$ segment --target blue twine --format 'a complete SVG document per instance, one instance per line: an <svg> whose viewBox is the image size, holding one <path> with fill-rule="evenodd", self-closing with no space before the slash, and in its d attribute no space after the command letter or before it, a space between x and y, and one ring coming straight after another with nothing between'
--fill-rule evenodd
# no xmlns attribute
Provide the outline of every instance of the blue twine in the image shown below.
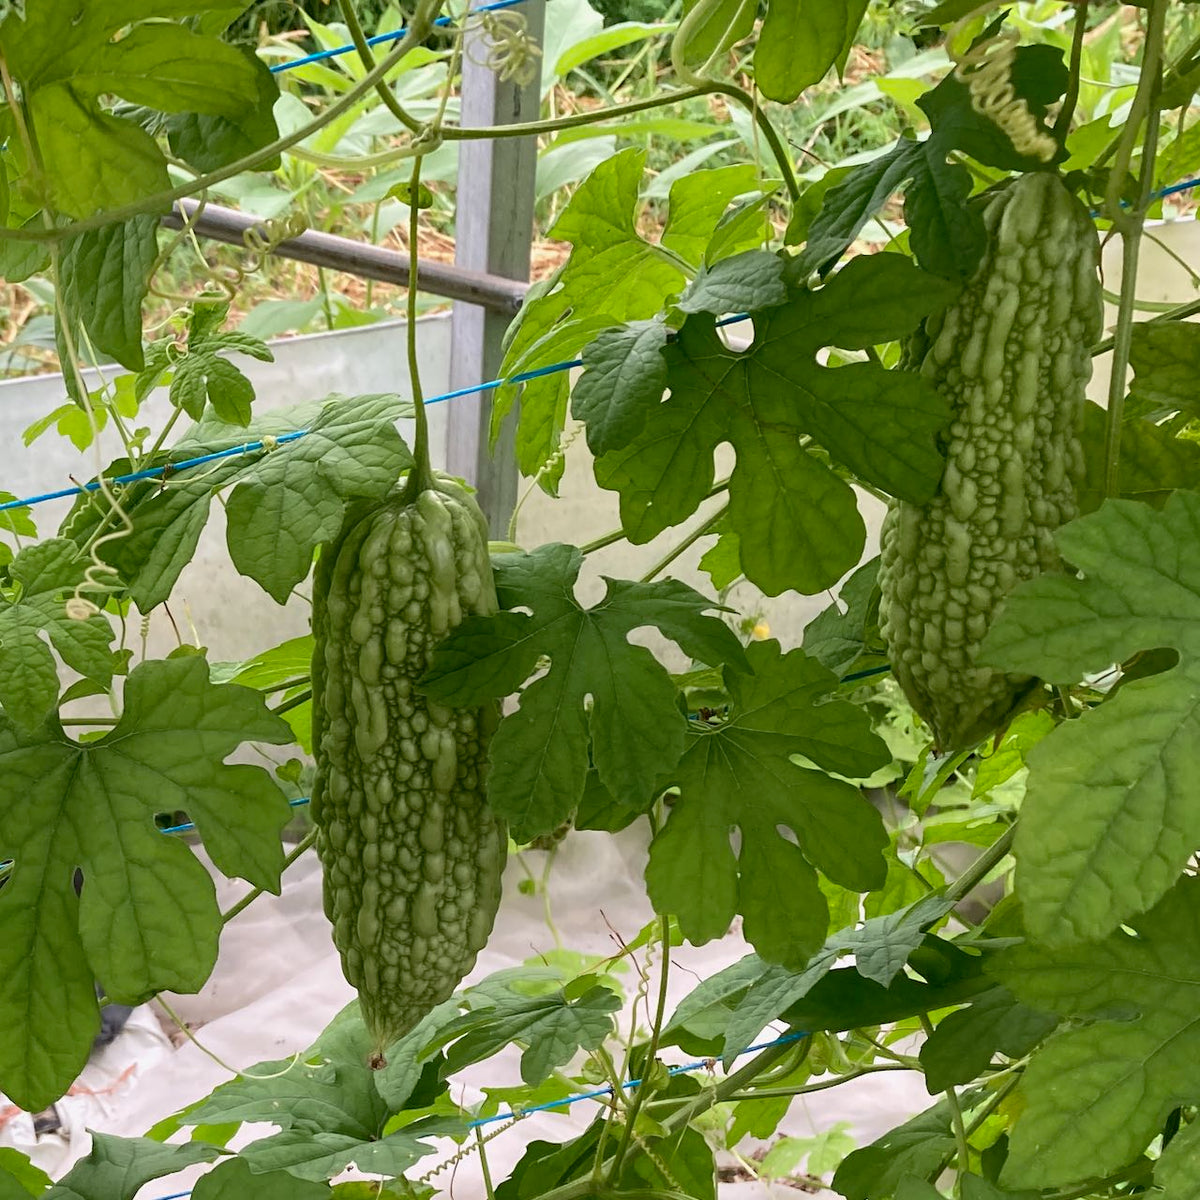
<svg viewBox="0 0 1200 1200"><path fill-rule="evenodd" d="M123 485L150 480L223 459L264 450L268 443L260 440L174 463L108 479L105 483ZM430 405L496 389L507 384L519 384L583 366L583 359L577 358L520 373L507 378L498 378L431 397L424 404ZM94 480L78 486L0 503L0 512L29 507L46 502L73 497L82 492L96 492L101 484ZM1161 198L1200 186L1198 177L1155 191L1152 198ZM271 447L294 441L307 435L311 430L303 429L269 439ZM717 321L717 326L722 327L749 320L751 314L737 314ZM524 0L503 0L506 6Z"/></svg>
<svg viewBox="0 0 1200 1200"><path fill-rule="evenodd" d="M126 485L156 479L219 460L264 450L269 445L273 447L295 441L307 435L311 430L303 429L268 439L251 442L178 462L106 479L107 484ZM583 360L578 358L515 374L507 378L498 378L431 397L423 401L427 406L497 389L503 385L527 382L583 366ZM73 497L83 492L97 492L100 488L100 481L93 480L81 485L20 499L0 503L0 512ZM750 319L748 313L721 319L717 324L723 326Z"/></svg>
<svg viewBox="0 0 1200 1200"><path fill-rule="evenodd" d="M353 43L322 50L294 60L270 66L270 71L276 74L358 51ZM524 0L497 0L495 2L480 6L470 11L467 16L510 8L524 2ZM371 47L402 39L408 30L402 28L394 31L373 36L367 40L366 44ZM456 17L444 16L436 19L432 24L437 27L447 27L456 24Z"/></svg>
<svg viewBox="0 0 1200 1200"><path fill-rule="evenodd" d="M574 1094L559 1100L496 1114L469 1122L469 1128L475 1128L492 1123L510 1120L518 1120L533 1113L569 1106L581 1101L598 1098L612 1094L614 1085L608 1085L591 1091ZM792 1032L771 1040L746 1047L733 1057L739 1057L773 1047L797 1041L809 1036L806 1032ZM668 1073L671 1077L714 1066L714 1059L702 1059L668 1068ZM621 1085L622 1090L628 1090L638 1086L644 1081L640 1078L626 1081Z"/></svg>
<svg viewBox="0 0 1200 1200"><path fill-rule="evenodd" d="M196 829L194 822L185 822L178 825L161 829L160 832L164 834L176 834ZM302 806L310 803L310 797L302 797L288 800L288 804L294 808Z"/></svg>
<svg viewBox="0 0 1200 1200"><path fill-rule="evenodd" d="M518 1121L532 1114L570 1106L578 1102L605 1097L613 1093L613 1085L607 1085L596 1089L571 1095L558 1100L516 1110L512 1109L469 1122L468 1128L473 1129L490 1124L511 1120ZM809 1036L808 1032L794 1031L771 1040L748 1046L738 1052L734 1057L740 1057L774 1047L795 1042ZM668 1073L671 1077L713 1067L716 1063L714 1059L702 1059L668 1068ZM185 1200L193 1194L189 1190L157 1198L160 1200ZM620 1085L623 1090L630 1090L640 1085L644 1081L640 1078L626 1081Z"/></svg>

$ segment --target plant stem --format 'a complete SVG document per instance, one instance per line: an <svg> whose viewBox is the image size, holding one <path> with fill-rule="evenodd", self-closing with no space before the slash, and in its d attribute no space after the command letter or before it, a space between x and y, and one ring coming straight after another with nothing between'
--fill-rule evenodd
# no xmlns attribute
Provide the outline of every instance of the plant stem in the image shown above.
<svg viewBox="0 0 1200 1200"><path fill-rule="evenodd" d="M791 1097L827 1090L859 1078L877 1073L920 1070L920 1066L901 1065L893 1063L865 1067L821 1082L791 1087L778 1087L756 1088L743 1092L735 1093L725 1098L730 1101L737 1101Z"/></svg>
<svg viewBox="0 0 1200 1200"><path fill-rule="evenodd" d="M624 528L619 528L586 543L579 548L581 553L585 557L590 554L629 537Z"/></svg>
<svg viewBox="0 0 1200 1200"><path fill-rule="evenodd" d="M223 926L238 915L265 891L262 887L255 887L227 910L221 914L221 922ZM285 870L302 856L315 842L317 835L317 829L310 830L285 858L281 870Z"/></svg>
<svg viewBox="0 0 1200 1200"><path fill-rule="evenodd" d="M294 687L302 686L311 682L311 675L304 675L287 680L283 682L255 689L264 695L268 695L289 690Z"/></svg>
<svg viewBox="0 0 1200 1200"><path fill-rule="evenodd" d="M420 202L420 178L423 159L419 154L414 160L408 200L410 210L408 234L409 266L409 284L406 309L407 353L416 428L413 450L414 463L405 490L405 503L413 503L420 494L433 486L433 475L430 454L428 418L423 398L417 349L417 254L419 234Z"/></svg>
<svg viewBox="0 0 1200 1200"><path fill-rule="evenodd" d="M660 932L662 948L662 960L656 1011L649 1041L643 1063L641 1074L644 1080L655 1063L666 1010L670 961L670 926L668 917L662 916L660 920ZM614 1188L618 1186L619 1173L633 1136L636 1119L645 1099L648 1089L643 1085L635 1089L627 1112L621 1138L609 1170L609 1184Z"/></svg>
<svg viewBox="0 0 1200 1200"><path fill-rule="evenodd" d="M480 1163L482 1178L485 1190L486 1200L495 1200L495 1192L488 1162L484 1137L480 1128L476 1126L475 1135ZM343 0L344 5L347 0Z"/></svg>
<svg viewBox="0 0 1200 1200"><path fill-rule="evenodd" d="M1015 824L1010 827L967 868L946 890L945 898L956 903L964 898L1001 862L1011 849L1016 830Z"/></svg>
<svg viewBox="0 0 1200 1200"><path fill-rule="evenodd" d="M353 0L338 0L341 12L359 56L367 70L371 71L376 64L373 52L368 44L355 10ZM401 106L383 78L380 78L375 87L376 93L392 114L413 134L419 134L422 130L420 123Z"/></svg>
<svg viewBox="0 0 1200 1200"><path fill-rule="evenodd" d="M1077 0L1070 60L1068 88L1061 108L1052 131L1054 137L1060 141L1064 141L1070 129L1080 92L1080 71L1090 0Z"/></svg>
<svg viewBox="0 0 1200 1200"><path fill-rule="evenodd" d="M665 94L590 112L578 113L553 119L490 127L447 127L443 132L444 140L478 140L535 135L600 123L705 95L720 94L735 101L751 114L769 144L791 199L799 199L800 188L787 148L770 120L748 92L732 84L710 81L693 87L674 90Z"/></svg>
<svg viewBox="0 0 1200 1200"><path fill-rule="evenodd" d="M1109 385L1105 456L1105 495L1111 497L1119 495L1120 447L1127 374L1133 330L1133 307L1136 291L1142 229L1151 194L1159 121L1157 99L1161 81L1161 57L1165 20L1166 0L1150 0L1148 22L1141 76L1117 152L1106 195L1106 209L1122 239L1122 282ZM1146 125L1143 154L1139 172L1141 181L1139 200L1133 211L1127 214L1121 209L1121 190L1128 175L1134 147L1144 116Z"/></svg>
<svg viewBox="0 0 1200 1200"><path fill-rule="evenodd" d="M699 525L670 551L641 578L640 582L648 583L668 567L698 540L710 532L713 526L724 516L728 509L728 505L723 505L718 511Z"/></svg>
<svg viewBox="0 0 1200 1200"><path fill-rule="evenodd" d="M1150 319L1147 323L1160 323L1185 319L1200 312L1200 299L1177 306ZM1114 349L1116 338L1110 337L1103 340L1092 347L1091 353L1093 357Z"/></svg>
<svg viewBox="0 0 1200 1200"><path fill-rule="evenodd" d="M312 699L312 689L308 689L282 702L270 710L273 713L278 716L299 707Z"/></svg>

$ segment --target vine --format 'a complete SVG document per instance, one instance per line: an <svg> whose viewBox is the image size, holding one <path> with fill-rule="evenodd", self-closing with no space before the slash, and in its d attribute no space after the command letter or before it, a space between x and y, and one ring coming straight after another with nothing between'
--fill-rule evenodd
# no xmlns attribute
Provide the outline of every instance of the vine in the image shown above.
<svg viewBox="0 0 1200 1200"><path fill-rule="evenodd" d="M419 373L416 277L425 213L445 201L425 160L446 142L606 131L682 130L716 97L738 107L749 159L682 173L646 207L647 152L639 143L605 156L554 211L566 252L552 279L533 287L506 341L494 416L516 409L516 459L530 483L491 559L502 605L446 631L415 687L431 711L496 708L484 818L505 820L553 949L460 989L387 1046L352 1003L305 1052L247 1070L157 1126L154 1138L195 1130L180 1146L103 1140L64 1184L84 1200L101 1200L97 1163L120 1161L142 1182L203 1161L215 1165L201 1188L332 1186L349 1163L414 1196L476 1156L486 1197L716 1197L714 1146L769 1176L740 1138L776 1135L790 1099L901 1071L923 1073L932 1108L819 1172L847 1200L1067 1200L1149 1189L1179 1200L1194 1183L1200 1095L1189 1076L1196 969L1192 701L1200 670L1194 527L1200 520L1195 302L1139 301L1140 239L1154 200L1180 190L1197 41L1193 16L1149 0L1133 51L1140 74L1118 131L1089 83L1114 65L1088 31L1095 4L1051 5L1061 23L987 5L941 4L895 36L936 40L950 60L895 89L906 119L929 127L819 180L796 172L797 123L882 14L865 6L694 2L675 25L623 23L589 35L589 53L647 43L610 73L595 108L488 129L453 124L452 91L464 61L523 86L540 75L542 54L515 10L445 19L439 0L416 0L406 30L377 58L359 4L338 1L361 70L281 137L265 66L215 36L212 6L145 6L114 34L90 9L76 22L0 4L0 69L6 126L0 256L14 278L41 254L54 281L58 349L80 439L94 447L109 420L126 454L72 489L0 504L16 548L0 555L0 965L9 1017L0 1024L0 1088L33 1110L63 1093L86 1060L99 1003L200 990L215 965L219 934L317 842L311 831L285 854L280 831L309 800L305 752L322 673L298 638L237 664L212 664L173 590L218 500L232 563L280 604L298 596L343 521L403 489L409 501L435 480L428 405ZM267 344L225 326L249 276L304 227L296 215L255 226L230 274L199 270L222 294L172 295L155 279L194 234L213 187L287 154L299 161L361 170L413 160L389 195L407 203L406 396L339 397L264 414L233 355L269 360ZM607 958L573 951L551 911L561 840L630 830L644 838L650 923ZM51 58L97 133L79 155L129 151L189 178L131 201L98 170L95 207L63 195ZM586 441L595 482L619 504L621 525L580 545L521 546L518 513L535 486L551 493ZM530 1112L599 1104L593 1124L559 1147L533 1141L505 1180L486 1151ZM1096 339L1085 302L1104 296L1089 257L1104 231L1123 237L1123 272L1112 335ZM736 927L750 953L669 1003L683 973L672 947L716 941ZM444 84L424 109L393 87L400 63L449 25ZM391 145L354 156L302 143L369 107L395 121ZM523 1082L471 1108L448 1081L512 1046ZM621 543L651 547L641 578L610 579L592 604L589 556ZM921 690L945 668L954 714L977 686L1005 691L983 720L950 722ZM249 886L224 913L180 832L195 833L218 871ZM1113 355L1106 413L1083 398L1088 343ZM840 597L783 646L787 599L837 590ZM424 835L360 855L439 874ZM85 79L129 80L129 53L141 55L136 119ZM36 538L26 514L52 497L73 502L56 536ZM170 657L148 657L151 614L162 608L180 646ZM1053 242L1007 206L1028 193L1056 220ZM211 1131L242 1121L279 1130L229 1151ZM872 499L889 505L881 564L870 556ZM647 96L620 89L659 57L671 61ZM148 293L181 306L148 332L140 309ZM191 196L179 234L159 240L157 215ZM158 388L170 398L156 434L136 421ZM125 369L89 395L83 369L108 359ZM894 616L916 594L931 606L916 632ZM886 254L858 253L873 220L887 229ZM677 577L703 543L703 591ZM420 728L396 751L410 760L434 753ZM719 330L745 318L753 336L735 349ZM952 842L978 850L954 878ZM31 1001L61 991L62 1021ZM1197 279L1165 229L1151 235ZM248 745L268 767L227 761ZM678 105L683 121L636 120ZM80 699L111 712L63 715Z"/></svg>

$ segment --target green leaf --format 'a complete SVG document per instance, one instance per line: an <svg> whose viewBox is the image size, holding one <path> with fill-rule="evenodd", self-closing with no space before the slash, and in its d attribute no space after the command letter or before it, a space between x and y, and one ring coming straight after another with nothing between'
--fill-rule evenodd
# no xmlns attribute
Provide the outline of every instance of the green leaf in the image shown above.
<svg viewBox="0 0 1200 1200"><path fill-rule="evenodd" d="M280 135L273 111L280 94L275 77L250 47L236 46L237 50L248 60L254 73L254 97L235 113L211 114L188 112L173 115L167 119L166 125L171 152L202 173L215 171L255 152L275 141ZM277 156L259 164L258 170L271 171L278 169L281 159Z"/></svg>
<svg viewBox="0 0 1200 1200"><path fill-rule="evenodd" d="M1200 1124L1193 1120L1192 1124L1180 1131L1164 1150L1155 1168L1154 1179L1156 1190L1151 1194L1154 1200L1200 1200Z"/></svg>
<svg viewBox="0 0 1200 1200"><path fill-rule="evenodd" d="M449 1046L443 1074L452 1074L469 1065L486 1060L514 1042L523 1046L520 1067L522 1080L531 1087L544 1082L555 1069L568 1063L579 1050L595 1050L614 1031L613 1013L621 1009L621 997L598 983L573 1000L560 990L550 995L531 997L508 991L443 1026L432 1046Z"/></svg>
<svg viewBox="0 0 1200 1200"><path fill-rule="evenodd" d="M949 297L949 288L895 254L857 258L816 293L798 289L786 305L754 313L755 340L743 354L726 349L709 314L688 317L674 342L662 352L668 364L669 399L647 411L645 427L633 443L596 460L595 476L602 487L620 492L622 523L631 541L640 545L689 517L712 490L715 449L731 442L738 456L730 484L729 525L738 536L742 567L748 579L771 596L792 588L808 595L828 587L859 562L866 534L851 487L799 442L808 433L835 459L864 480L918 504L935 491L944 465L933 438L949 417L944 401L916 373L891 371L866 361L833 368L818 364L816 355L827 344L857 350L899 337Z"/></svg>
<svg viewBox="0 0 1200 1200"><path fill-rule="evenodd" d="M1188 438L1176 436L1172 430L1136 417L1122 424L1118 483L1120 496L1161 507L1171 492L1178 489L1194 489L1200 482L1200 445ZM1100 406L1088 401L1085 406L1081 439L1084 453L1085 475L1078 489L1080 514L1096 511L1106 497L1106 413Z"/></svg>
<svg viewBox="0 0 1200 1200"><path fill-rule="evenodd" d="M841 1031L903 1020L918 1014L966 1002L992 985L980 976L978 961L962 954L951 960L953 970L940 972L940 981L934 985L923 984L902 973L886 988L850 968L832 969L782 1015L792 1028L810 1032ZM662 1045L678 1045L693 1054L714 1055L726 1041L726 1055L737 1053L728 1032L731 1020L751 987L758 979L779 976L780 967L764 963L757 955L749 955L703 982L681 1003L664 1029ZM942 961L947 943L934 941L941 952L933 961Z"/></svg>
<svg viewBox="0 0 1200 1200"><path fill-rule="evenodd" d="M592 59L603 56L623 47L641 42L670 31L671 26L664 24L654 24L632 21L624 21L609 25L596 34L574 42L558 59L555 65L555 74L562 79L575 68Z"/></svg>
<svg viewBox="0 0 1200 1200"><path fill-rule="evenodd" d="M308 688L307 682L303 682L280 692L278 686L298 678L305 681L311 672L314 644L313 635L307 634L284 642L259 654L245 662L228 664L212 663L212 681L219 683L235 682L242 686L263 690L272 690L276 700L290 700ZM311 753L311 701L296 706L281 714L292 730L296 741L307 753Z"/></svg>
<svg viewBox="0 0 1200 1200"><path fill-rule="evenodd" d="M866 223L896 191L908 184L905 211L913 252L922 267L947 279L966 278L977 267L987 241L981 214L966 202L973 182L965 166L947 160L943 144L934 136L921 143L902 138L892 150L848 172L823 194L821 207L807 229L807 244L795 263L796 274L827 270L852 243Z"/></svg>
<svg viewBox="0 0 1200 1200"><path fill-rule="evenodd" d="M157 1142L139 1138L121 1138L92 1131L92 1148L88 1156L79 1162L45 1194L44 1200L132 1200L142 1187L153 1180L181 1171L193 1165L212 1161L221 1154L218 1148L197 1142L180 1145L165 1146Z"/></svg>
<svg viewBox="0 0 1200 1200"><path fill-rule="evenodd" d="M1158 322L1138 322L1133 325L1130 361L1134 374L1129 390L1130 400L1151 409L1160 409L1169 412L1181 410L1194 416L1200 414L1200 404L1196 394L1195 379L1200 367L1200 327L1185 321L1162 321Z"/></svg>
<svg viewBox="0 0 1200 1200"><path fill-rule="evenodd" d="M1072 683L1143 651L1169 646L1180 652L1178 667L1125 684L1105 703L1056 729L1029 752L1029 778L1016 840L1017 884L1029 930L1037 939L1058 945L1103 936L1132 914L1144 911L1167 891L1200 842L1200 805L1189 781L1200 769L1200 717L1195 698L1200 676L1200 494L1177 491L1161 512L1129 500L1107 500L1098 511L1062 527L1055 540L1064 558L1086 576L1047 575L1014 589L984 642L981 662L1056 682Z"/></svg>
<svg viewBox="0 0 1200 1200"><path fill-rule="evenodd" d="M354 1163L360 1171L398 1176L432 1150L421 1138L465 1131L461 1120L422 1120L385 1135L392 1111L376 1086L377 1074L368 1064L370 1041L355 1001L340 1012L296 1063L291 1060L263 1063L217 1089L198 1104L181 1113L185 1125L215 1122L267 1123L278 1127L279 1132L243 1147L238 1153L258 1178L262 1172L285 1171L302 1180L323 1181ZM410 1035L389 1049L389 1054L416 1058L418 1044ZM424 1022L419 1028L427 1040L430 1029Z"/></svg>
<svg viewBox="0 0 1200 1200"><path fill-rule="evenodd" d="M868 0L769 0L766 18L762 27L755 56L755 74L759 87L768 98L785 103L793 102L804 89L820 81L851 44L868 5Z"/></svg>
<svg viewBox="0 0 1200 1200"><path fill-rule="evenodd" d="M231 449L252 440L266 440L307 427L307 436L260 452L234 456L198 467L194 478L179 474L166 491L153 481L122 496L135 528L130 536L102 545L100 553L130 586L130 595L143 613L166 600L183 567L192 559L215 493L234 484L227 506L227 544L235 566L282 604L309 572L316 545L337 535L348 504L355 499L382 499L412 461L394 423L409 410L408 402L390 394L349 398L333 396L320 404L301 405L256 417L249 427L230 426L209 415L171 451L175 461ZM94 499L78 502L62 531L84 542L106 510Z"/></svg>
<svg viewBox="0 0 1200 1200"><path fill-rule="evenodd" d="M1200 996L1200 878L1185 875L1150 912L1129 922L1135 932L1117 931L1104 940L1059 951L1028 945L1001 952L991 972L1025 1003L1071 1020L1037 1052L1023 1075L1019 1092L1021 1108L1000 1182L1005 1187L1060 1187L1107 1175L1136 1157L1161 1129L1171 1109L1200 1100L1200 1087L1193 1066L1200 1051L1200 1032L1196 1020Z"/></svg>
<svg viewBox="0 0 1200 1200"><path fill-rule="evenodd" d="M954 1153L956 1145L951 1128L951 1111L947 1100L941 1102L881 1137L870 1145L854 1151L845 1158L833 1178L832 1187L849 1200L885 1200L898 1194L898 1188L905 1176L927 1177L934 1172L940 1163Z"/></svg>
<svg viewBox="0 0 1200 1200"><path fill-rule="evenodd" d="M584 609L573 594L583 557L576 547L552 543L525 555L506 555L493 559L501 607L531 609L531 614L510 611L466 620L437 647L420 688L435 699L458 707L512 694L530 677L542 655L550 658L550 671L523 688L518 709L504 717L492 742L488 800L522 843L549 832L566 820L581 798L589 765L588 742L599 779L618 801L640 811L653 794L661 774L682 753L687 728L673 681L650 651L627 640L634 628L654 627L697 660L739 666L744 660L739 642L725 623L703 613L714 604L684 584L671 580L648 584L606 579L606 597L592 608Z"/></svg>
<svg viewBox="0 0 1200 1200"><path fill-rule="evenodd" d="M713 587L719 591L729 587L743 576L738 535L730 529L727 515L723 515L711 531L719 534L717 542L704 553L699 564L701 569L708 573Z"/></svg>
<svg viewBox="0 0 1200 1200"><path fill-rule="evenodd" d="M174 365L170 396L171 402L197 421L202 418L206 405L210 404L218 420L244 428L250 424L251 406L255 396L251 382L234 364L214 353L202 351L187 354Z"/></svg>
<svg viewBox="0 0 1200 1200"><path fill-rule="evenodd" d="M186 845L157 831L155 813L184 810L196 824L219 870L277 893L283 858L278 834L291 812L265 769L222 762L247 739L281 745L292 738L286 725L267 711L258 695L244 688L212 685L202 657L142 663L125 682L125 711L110 733L83 746L67 737L54 717L37 733L21 733L6 719L0 719L0 847L16 863L0 893L0 973L4 1019L0 1024L0 1088L19 1105L36 1113L64 1093L86 1061L98 1023L95 978L116 1002L137 1003L156 990L196 991L215 963L220 922L212 877ZM84 874L83 894L76 899L72 876L77 868Z"/></svg>
<svg viewBox="0 0 1200 1200"><path fill-rule="evenodd" d="M0 1147L0 1195L5 1200L25 1200L26 1196L39 1197L53 1185L51 1180L42 1169L34 1165L26 1155L10 1147Z"/></svg>
<svg viewBox="0 0 1200 1200"><path fill-rule="evenodd" d="M879 560L877 556L860 567L844 582L839 593L839 603L832 604L806 626L802 645L806 653L840 677L857 664L865 667L882 661L882 638L878 631L878 606L877 583ZM870 658L870 663L859 663L865 657Z"/></svg>
<svg viewBox="0 0 1200 1200"><path fill-rule="evenodd" d="M847 775L867 775L891 759L862 708L828 698L837 678L798 649L784 655L776 641L753 643L746 652L753 674L724 673L732 704L727 722L692 735L678 766L663 777L680 790L666 821L651 844L646 876L649 896L657 911L676 914L686 938L698 944L725 935L736 913L743 914L745 935L763 958L791 966L802 965L826 937L828 906L818 887L814 866L842 885L862 890L882 884L885 872L880 853L888 839L878 813L853 786L823 773L831 769ZM821 772L796 766L792 759L800 754L819 765ZM735 826L741 831L740 855L730 848L729 831ZM778 835L781 826L795 834L796 844Z"/></svg>
<svg viewBox="0 0 1200 1200"><path fill-rule="evenodd" d="M149 287L149 274L157 256L157 217L147 214L63 240L58 279L63 304L73 323L83 326L95 347L132 371L141 371L145 364L142 345L142 303Z"/></svg>
<svg viewBox="0 0 1200 1200"><path fill-rule="evenodd" d="M972 1174L964 1174L961 1178L963 1200L1039 1200L1041 1193L1034 1191L1014 1192L1000 1189L986 1179ZM994 1143L990 1149L994 1151L998 1146ZM985 1161L988 1152L984 1151Z"/></svg>
<svg viewBox="0 0 1200 1200"><path fill-rule="evenodd" d="M717 55L725 52L752 32L758 7L757 0L722 0L716 5L708 6L699 23L691 27L684 43L680 48L685 62L694 67L704 65ZM686 16L700 0L684 0L683 11Z"/></svg>
<svg viewBox="0 0 1200 1200"><path fill-rule="evenodd" d="M534 1140L530 1142L508 1178L496 1187L496 1200L538 1200L557 1185L579 1177L591 1169L594 1162L598 1138L605 1123L598 1119L582 1135L565 1144Z"/></svg>
<svg viewBox="0 0 1200 1200"><path fill-rule="evenodd" d="M924 1070L927 1090L934 1096L952 1087L971 1082L986 1070L997 1052L1013 1059L1022 1058L1059 1025L1058 1017L1022 1004L1005 988L995 988L978 997L970 1006L956 1011L943 1018L922 1046L919 1055Z"/></svg>
<svg viewBox="0 0 1200 1200"><path fill-rule="evenodd" d="M946 914L952 905L938 896L927 896L903 909L865 921L860 927L843 929L830 936L816 953L794 970L777 964L768 968L751 985L730 1019L725 1032L725 1060L727 1065L744 1046L751 1044L766 1026L809 995L830 972L844 953L853 953L858 974L885 989L890 987L925 935L925 929Z"/></svg>
<svg viewBox="0 0 1200 1200"><path fill-rule="evenodd" d="M1025 767L1029 751L1056 727L1053 718L1044 710L1020 713L1003 733L998 745L988 742L978 752L979 761L972 790L972 799L984 796L1010 779Z"/></svg>
<svg viewBox="0 0 1200 1200"><path fill-rule="evenodd" d="M670 187L668 219L661 238L662 245L695 266L699 265L729 206L738 197L760 191L758 171L753 164L742 163L711 169L691 172L675 180Z"/></svg>
<svg viewBox="0 0 1200 1200"><path fill-rule="evenodd" d="M668 296L680 290L687 281L679 267L636 233L635 218L646 151L628 148L601 163L579 187L549 232L552 237L572 244L572 254L550 289L528 299L517 321L500 370L503 377L544 366L576 353L594 337L594 328L587 328L576 343L562 341L563 328L558 330L553 359L539 349L539 342L577 308L593 316L606 315L613 326L629 319L649 319L657 313ZM521 420L517 444L518 463L525 474L535 474L557 446L568 385L565 375L530 381L521 391ZM512 384L497 391L493 408L493 438L519 393Z"/></svg>
<svg viewBox="0 0 1200 1200"><path fill-rule="evenodd" d="M608 1193L598 1192L596 1200L717 1200L717 1175L713 1149L699 1129L686 1127L681 1131L669 1136L643 1139L643 1153L631 1155L623 1173L622 1186ZM695 1080L679 1080L690 1089L684 1095L695 1094Z"/></svg>
<svg viewBox="0 0 1200 1200"><path fill-rule="evenodd" d="M0 49L21 89L38 142L53 206L72 217L87 217L96 211L138 201L170 188L166 163L153 138L130 119L116 116L102 108L102 98L114 94L132 103L168 112L187 112L238 119L250 108L261 109L262 67L247 53L214 37L191 32L177 18L229 7L223 0L114 0L77 9L58 4L37 6L21 21L11 14L0 25Z"/></svg>
<svg viewBox="0 0 1200 1200"><path fill-rule="evenodd" d="M40 725L57 703L60 685L54 657L43 639L44 633L65 664L108 688L114 672L114 658L110 647L115 633L106 618L97 613L80 620L67 615L66 600L83 578L88 564L72 541L51 538L21 551L7 567L14 586L11 592L0 592L0 702L8 719L25 732Z"/></svg>
<svg viewBox="0 0 1200 1200"><path fill-rule="evenodd" d="M427 1184L417 1183L401 1178L385 1183L380 1180L357 1180L335 1184L330 1191L330 1200L433 1200L437 1194L434 1188Z"/></svg>
<svg viewBox="0 0 1200 1200"><path fill-rule="evenodd" d="M628 445L644 428L647 410L661 401L667 379L667 364L662 352L667 345L668 331L662 318L646 321L637 321L603 332L584 348L582 356L585 369L573 391L571 400L573 416L586 423L588 448L596 455Z"/></svg>
<svg viewBox="0 0 1200 1200"><path fill-rule="evenodd" d="M941 83L916 101L930 119L931 135L921 143L902 137L891 150L858 167L825 193L821 209L808 230L808 242L795 267L799 274L827 270L857 236L868 219L877 212L894 192L907 185L904 211L914 255L923 268L948 279L968 278L978 265L987 241L979 206L967 202L974 185L965 166L948 160L953 151L964 151L980 161L1007 169L1025 171L1046 168L1042 160L1017 152L1005 131L973 107L967 86L951 71ZM1010 76L1015 100L1027 106L1044 134L1046 107L1064 93L1067 78L1060 51L1047 45L1018 47ZM1060 150L1055 161L1066 155Z"/></svg>
<svg viewBox="0 0 1200 1200"><path fill-rule="evenodd" d="M411 183L401 181L393 185L387 192L387 197L397 199L407 206L412 207L411 198L412 192ZM417 207L423 210L431 208L434 203L434 194L428 186L422 184L418 186Z"/></svg>
<svg viewBox="0 0 1200 1200"><path fill-rule="evenodd" d="M761 310L785 304L789 297L784 281L784 260L777 255L764 250L750 250L703 267L684 292L677 305L680 311L690 314L704 312L719 316L750 310Z"/></svg>
<svg viewBox="0 0 1200 1200"><path fill-rule="evenodd" d="M942 1196L938 1189L925 1180L913 1175L905 1174L896 1183L894 1193L896 1200L942 1200Z"/></svg>
<svg viewBox="0 0 1200 1200"><path fill-rule="evenodd" d="M218 1165L215 1169L198 1180L191 1193L193 1200L242 1200L251 1195L257 1200L329 1200L331 1193L327 1184L307 1181L285 1172L272 1172L264 1174L253 1174L245 1158L233 1158Z"/></svg>

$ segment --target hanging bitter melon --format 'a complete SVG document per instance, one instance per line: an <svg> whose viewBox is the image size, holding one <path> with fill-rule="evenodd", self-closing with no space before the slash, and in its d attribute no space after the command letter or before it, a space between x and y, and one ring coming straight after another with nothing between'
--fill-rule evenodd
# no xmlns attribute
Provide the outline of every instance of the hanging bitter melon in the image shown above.
<svg viewBox="0 0 1200 1200"><path fill-rule="evenodd" d="M508 837L486 802L487 745L499 719L498 705L455 710L427 699L415 689L438 642L469 615L495 613L497 605L484 518L471 495L455 481L435 476L414 498L402 488L381 503L351 514L337 540L323 549L314 588L313 726L317 765L311 805L324 874L324 901L346 977L357 990L378 1066L387 1047L454 991L487 941L498 906Z"/></svg>
<svg viewBox="0 0 1200 1200"><path fill-rule="evenodd" d="M1060 566L1053 531L1077 514L1075 485L1083 469L1079 427L1101 313L1098 236L1088 213L1054 172L1023 175L986 202L987 253L951 307L927 321L916 346L916 367L948 401L954 416L943 439L947 465L938 495L924 506L895 502L884 522L881 544L881 626L895 676L943 751L969 746L998 726L1034 681L993 671L977 663L980 644L1001 601L1018 582Z"/></svg>

